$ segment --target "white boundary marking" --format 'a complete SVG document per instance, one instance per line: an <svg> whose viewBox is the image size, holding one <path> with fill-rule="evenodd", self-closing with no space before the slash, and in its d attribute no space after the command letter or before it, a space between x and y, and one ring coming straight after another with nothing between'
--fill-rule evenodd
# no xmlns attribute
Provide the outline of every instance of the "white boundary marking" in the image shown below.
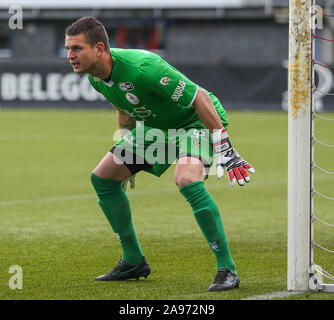
<svg viewBox="0 0 334 320"><path fill-rule="evenodd" d="M97 196L93 191L92 194L72 195L66 196L62 196L45 198L29 199L23 200L1 201L0 200L0 205L8 205L25 204L38 203L49 202L58 201L77 200L95 198L97 199ZM156 189L132 191L128 190L127 194L132 195L138 195L155 193L164 192L177 192L177 187L168 187L170 188L166 188Z"/></svg>
<svg viewBox="0 0 334 320"><path fill-rule="evenodd" d="M76 200L84 199L97 198L96 194L92 190L92 194L72 195L43 198L29 199L18 200L4 201L0 201L0 205L8 205L25 204L38 203L59 201ZM127 193L130 195L140 195L156 193L165 192L173 192L178 193L178 190L176 186L168 187L155 189L137 190L131 190L129 186ZM286 182L286 179L270 179L262 181L257 181L256 183L257 185L281 184ZM212 183L206 186L209 191L216 189L223 189L221 183Z"/></svg>
<svg viewBox="0 0 334 320"><path fill-rule="evenodd" d="M257 295L244 298L240 300L267 300L283 298L299 294L304 293L301 291L281 291L279 292L274 292L262 295Z"/></svg>
<svg viewBox="0 0 334 320"><path fill-rule="evenodd" d="M62 196L45 198L20 200L4 201L0 201L0 205L9 205L24 204L39 203L57 201L62 201L79 199L92 198L97 196L95 195L74 195L70 196Z"/></svg>

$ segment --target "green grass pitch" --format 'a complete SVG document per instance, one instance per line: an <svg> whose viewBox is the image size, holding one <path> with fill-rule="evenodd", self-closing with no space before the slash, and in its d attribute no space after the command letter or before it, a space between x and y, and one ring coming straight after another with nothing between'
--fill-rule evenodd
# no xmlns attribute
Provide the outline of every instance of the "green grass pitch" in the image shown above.
<svg viewBox="0 0 334 320"><path fill-rule="evenodd" d="M0 171L0 300L37 299L178 300L235 300L286 292L287 284L287 168L288 118L285 112L265 112L237 111L229 112L231 141L241 155L255 167L257 173L251 176L251 183L244 187L229 187L226 176L219 182L214 175L205 184L215 198L220 208L231 251L241 280L240 288L225 292L211 293L206 290L216 274L215 259L197 225L190 208L178 191L173 180L173 165L160 179L146 173L137 174L136 188L128 192L131 204L134 224L144 253L151 265L152 273L146 280L104 283L92 281L95 276L108 272L121 258L121 249L116 237L99 207L88 175L113 144L113 134L116 128L115 112L108 110L16 110L2 109L0 113ZM316 197L315 210L320 218L334 225L334 215L332 201ZM333 250L334 237L332 228L317 223L315 227L315 238L318 243ZM316 119L316 134L319 140L333 145L334 124L320 119ZM315 184L319 192L334 197L334 177L317 171ZM316 162L329 171L333 171L334 150L316 145ZM315 261L333 275L334 255L315 248ZM14 290L9 287L10 277L9 268L14 265L22 266L23 273L23 288ZM334 294L305 292L290 296L278 295L276 299L334 299Z"/></svg>

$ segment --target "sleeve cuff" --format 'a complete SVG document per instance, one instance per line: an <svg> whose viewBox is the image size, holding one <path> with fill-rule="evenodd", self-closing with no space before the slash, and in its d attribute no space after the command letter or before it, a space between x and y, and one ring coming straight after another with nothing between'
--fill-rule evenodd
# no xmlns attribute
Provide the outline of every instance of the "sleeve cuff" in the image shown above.
<svg viewBox="0 0 334 320"><path fill-rule="evenodd" d="M191 101L186 107L187 108L188 108L192 105L196 98L198 91L198 85L196 85L196 90L193 97Z"/></svg>

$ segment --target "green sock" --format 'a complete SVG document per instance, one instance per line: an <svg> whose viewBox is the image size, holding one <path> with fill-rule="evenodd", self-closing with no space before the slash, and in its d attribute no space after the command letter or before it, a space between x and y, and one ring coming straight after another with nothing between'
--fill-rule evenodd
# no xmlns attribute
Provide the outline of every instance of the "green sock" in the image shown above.
<svg viewBox="0 0 334 320"><path fill-rule="evenodd" d="M137 264L142 260L143 254L140 247L132 222L130 205L128 198L121 185L121 181L116 181L116 180L100 178L93 173L91 173L91 181L95 189L98 196L98 202L101 208L109 222L114 232L117 233L123 250L123 254L122 259L129 264Z"/></svg>
<svg viewBox="0 0 334 320"><path fill-rule="evenodd" d="M197 222L203 234L210 246L216 257L217 264L217 268L228 268L231 272L236 273L236 268L228 247L228 242L225 234L222 220L216 202L206 189L203 181L196 181L180 188L181 193L191 205Z"/></svg>

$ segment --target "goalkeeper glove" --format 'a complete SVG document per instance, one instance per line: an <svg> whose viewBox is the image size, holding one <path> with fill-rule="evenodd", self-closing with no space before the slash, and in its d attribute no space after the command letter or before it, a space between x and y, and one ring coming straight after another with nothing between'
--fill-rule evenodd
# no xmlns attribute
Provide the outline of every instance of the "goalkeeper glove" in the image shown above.
<svg viewBox="0 0 334 320"><path fill-rule="evenodd" d="M124 191L126 192L127 188L127 185L129 181L130 183L130 188L133 189L135 188L135 174L126 179L122 181L122 184L121 184Z"/></svg>
<svg viewBox="0 0 334 320"><path fill-rule="evenodd" d="M236 180L240 186L243 186L245 183L250 181L247 171L251 173L255 173L255 169L246 161L242 159L238 153L232 146L229 140L228 135L226 129L222 128L224 129L214 130L212 135L213 149L216 156L216 173L219 180L224 174L224 168L226 168L230 185L232 186L236 185Z"/></svg>

